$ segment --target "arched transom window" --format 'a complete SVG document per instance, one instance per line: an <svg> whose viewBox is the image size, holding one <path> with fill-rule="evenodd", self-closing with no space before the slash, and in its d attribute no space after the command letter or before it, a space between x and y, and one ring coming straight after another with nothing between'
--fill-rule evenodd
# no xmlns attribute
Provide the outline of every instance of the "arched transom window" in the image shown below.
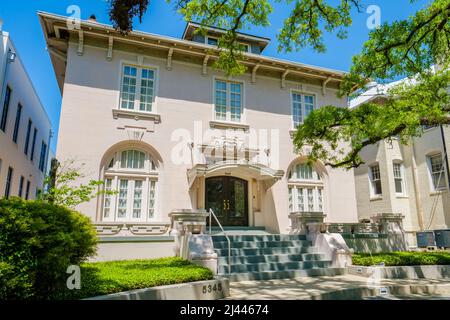
<svg viewBox="0 0 450 320"><path fill-rule="evenodd" d="M155 215L155 204L158 175L156 163L148 153L138 150L123 150L115 153L109 161L104 173L105 189L109 191L116 191L116 195L103 195L102 218L103 221L128 221L145 222L153 219Z"/></svg>
<svg viewBox="0 0 450 320"><path fill-rule="evenodd" d="M289 173L288 178L289 204L289 212L323 212L324 192L323 180L321 176L311 165L305 164L296 164Z"/></svg>

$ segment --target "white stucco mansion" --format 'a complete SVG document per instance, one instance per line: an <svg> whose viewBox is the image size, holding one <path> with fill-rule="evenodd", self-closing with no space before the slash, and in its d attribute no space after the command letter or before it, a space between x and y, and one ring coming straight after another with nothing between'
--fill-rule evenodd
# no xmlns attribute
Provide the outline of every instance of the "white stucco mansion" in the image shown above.
<svg viewBox="0 0 450 320"><path fill-rule="evenodd" d="M65 17L39 12L40 19L57 79L63 96L57 154L59 161L74 159L86 165L86 179L103 179L106 188L118 190L117 195L98 198L77 208L96 223L102 241L99 255L102 259L169 255L173 252L163 243L170 223L169 214L174 209L213 209L223 225L229 227L261 227L270 233L289 233L291 212L323 212L329 222L358 222L353 171L329 169L320 163L310 166L305 164L305 157L296 153L291 138L292 130L315 108L330 104L347 107L347 98L338 99L336 94L343 72L267 57L262 54L270 39L239 33L248 73L231 79L211 67L218 56L217 40L223 30L210 28L206 37L194 33L198 25L189 23L180 39L135 31L123 37L111 27L91 19L81 22L80 28L72 28ZM126 249L119 252L115 249L118 242ZM156 241L158 245L148 249Z"/></svg>

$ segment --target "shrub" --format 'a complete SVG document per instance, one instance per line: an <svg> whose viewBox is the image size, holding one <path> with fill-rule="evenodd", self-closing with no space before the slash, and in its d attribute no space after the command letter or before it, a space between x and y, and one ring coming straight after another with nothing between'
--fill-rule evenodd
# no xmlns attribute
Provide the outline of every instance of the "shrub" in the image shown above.
<svg viewBox="0 0 450 320"><path fill-rule="evenodd" d="M137 289L205 280L211 280L214 276L211 270L180 258L160 258L160 259L101 262L93 263L85 263L81 265L81 290L65 290L57 299L79 299Z"/></svg>
<svg viewBox="0 0 450 320"><path fill-rule="evenodd" d="M380 253L376 254L362 253L352 255L352 260L354 265L369 266L379 264L383 262L387 266L402 266L425 265L450 265L450 252L391 252L389 253Z"/></svg>
<svg viewBox="0 0 450 320"><path fill-rule="evenodd" d="M67 276L66 271L69 265L79 265L96 252L96 233L89 219L81 214L63 207L39 201L25 201L19 198L12 198L0 200L0 287L0 299L51 299L65 287Z"/></svg>

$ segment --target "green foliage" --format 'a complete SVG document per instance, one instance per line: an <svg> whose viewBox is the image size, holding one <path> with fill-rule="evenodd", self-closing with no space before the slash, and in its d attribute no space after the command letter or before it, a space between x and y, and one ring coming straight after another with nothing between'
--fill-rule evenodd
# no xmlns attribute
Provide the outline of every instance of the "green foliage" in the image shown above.
<svg viewBox="0 0 450 320"><path fill-rule="evenodd" d="M354 265L367 266L377 265L383 263L387 266L403 266L426 265L450 265L450 252L392 252L388 253L371 254L365 253L354 254L352 257L352 261Z"/></svg>
<svg viewBox="0 0 450 320"><path fill-rule="evenodd" d="M295 133L294 143L300 153L305 146L311 146L310 162L320 160L333 167L342 167L347 168L356 167L363 163L359 153L364 147L385 139L392 139L395 135L406 145L411 137L417 137L423 133L422 125L435 125L449 121L448 113L450 109L450 98L447 90L450 79L450 72L446 69L435 73L429 72L423 73L412 80L401 83L388 90L387 97L382 104L376 103L366 103L355 109L351 109L328 106L313 111Z"/></svg>
<svg viewBox="0 0 450 320"><path fill-rule="evenodd" d="M96 233L90 221L86 216L63 207L39 201L25 201L19 198L12 198L0 200L0 299L49 299L66 285L67 267L71 265L78 265L96 253Z"/></svg>
<svg viewBox="0 0 450 320"><path fill-rule="evenodd" d="M163 259L145 260L117 261L110 262L86 263L81 266L81 290L66 290L59 295L58 299L79 299L131 290L158 286L213 279L213 275L210 270L179 258L161 258Z"/></svg>
<svg viewBox="0 0 450 320"><path fill-rule="evenodd" d="M58 166L57 170L55 183L50 183L52 178L50 175L46 179L45 184L49 185L47 192L41 196L40 200L48 201L58 205L74 208L78 205L82 203L88 202L92 199L104 194L112 195L118 192L116 191L106 191L101 188L104 184L104 182L90 179L86 184L81 183L77 184L79 181L84 179L83 168L75 166L75 160L68 160L62 165Z"/></svg>

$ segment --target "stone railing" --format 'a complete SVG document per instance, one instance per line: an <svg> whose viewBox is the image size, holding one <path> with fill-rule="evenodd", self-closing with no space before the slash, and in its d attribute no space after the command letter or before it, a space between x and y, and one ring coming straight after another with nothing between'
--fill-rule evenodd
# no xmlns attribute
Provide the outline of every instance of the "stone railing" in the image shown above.
<svg viewBox="0 0 450 320"><path fill-rule="evenodd" d="M380 233L380 225L375 223L324 223L322 228L322 232L332 233L349 234L367 234Z"/></svg>
<svg viewBox="0 0 450 320"><path fill-rule="evenodd" d="M162 222L160 223L157 222L153 223L131 223L109 222L98 222L94 224L98 236L105 237L144 236L157 236L166 235L169 231L170 224Z"/></svg>

